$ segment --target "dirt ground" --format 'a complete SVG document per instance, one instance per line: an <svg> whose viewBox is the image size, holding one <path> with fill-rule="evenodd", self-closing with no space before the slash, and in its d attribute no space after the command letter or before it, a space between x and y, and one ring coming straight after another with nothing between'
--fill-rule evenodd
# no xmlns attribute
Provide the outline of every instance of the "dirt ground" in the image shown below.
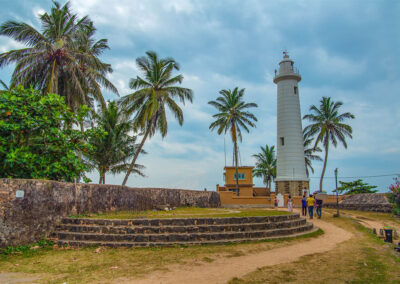
<svg viewBox="0 0 400 284"><path fill-rule="evenodd" d="M291 245L284 247L234 258L221 258L211 263L201 264L195 267L191 265L183 265L171 266L168 272L154 272L139 280L125 279L116 279L113 283L203 283L225 283L235 277L240 277L261 267L269 266L296 261L299 258L306 255L328 251L334 249L338 244L350 239L353 235L349 232L342 229L321 219L312 219L313 224L324 231L324 235L306 242Z"/></svg>

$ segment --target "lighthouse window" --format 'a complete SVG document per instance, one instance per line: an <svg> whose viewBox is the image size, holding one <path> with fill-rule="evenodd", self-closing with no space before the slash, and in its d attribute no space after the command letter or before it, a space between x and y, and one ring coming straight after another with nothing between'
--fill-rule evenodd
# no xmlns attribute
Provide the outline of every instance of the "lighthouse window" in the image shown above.
<svg viewBox="0 0 400 284"><path fill-rule="evenodd" d="M280 137L280 141L282 146L284 146L284 137Z"/></svg>
<svg viewBox="0 0 400 284"><path fill-rule="evenodd" d="M297 94L297 86L294 86L294 94Z"/></svg>

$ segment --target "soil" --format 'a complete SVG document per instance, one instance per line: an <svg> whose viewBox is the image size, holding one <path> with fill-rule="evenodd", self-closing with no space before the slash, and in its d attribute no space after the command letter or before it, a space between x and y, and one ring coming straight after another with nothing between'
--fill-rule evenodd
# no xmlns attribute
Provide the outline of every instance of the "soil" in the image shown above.
<svg viewBox="0 0 400 284"><path fill-rule="evenodd" d="M235 277L240 277L261 267L269 266L296 261L303 256L312 254L325 252L333 249L339 244L353 237L351 233L321 219L313 219L312 222L324 231L323 235L317 238L297 244L290 245L286 247L274 249L267 251L231 258L221 258L209 263L193 265L172 265L167 272L157 271L147 275L142 279L132 280L134 279L116 279L114 283L188 283L225 283Z"/></svg>

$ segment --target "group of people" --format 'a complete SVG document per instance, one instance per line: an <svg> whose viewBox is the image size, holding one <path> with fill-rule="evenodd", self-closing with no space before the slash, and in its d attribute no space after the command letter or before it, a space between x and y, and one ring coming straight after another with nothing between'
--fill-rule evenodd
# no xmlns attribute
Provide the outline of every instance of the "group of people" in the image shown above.
<svg viewBox="0 0 400 284"><path fill-rule="evenodd" d="M322 205L323 201L319 199L316 199L315 196L311 195L308 197L305 196L307 195L303 195L302 202L302 214L303 216L307 216L307 210L310 219L313 219L314 212L314 208L319 219L321 218L322 214Z"/></svg>
<svg viewBox="0 0 400 284"><path fill-rule="evenodd" d="M307 212L310 219L313 219L314 212L314 208L318 217L320 219L322 215L322 205L323 201L319 199L315 198L315 196L313 195L309 195L309 197L306 197L306 195L303 195L302 202L302 216L307 216ZM289 212L293 212L293 202L291 196L289 194L287 203L288 209ZM277 207L278 203L276 198L275 197L274 206Z"/></svg>

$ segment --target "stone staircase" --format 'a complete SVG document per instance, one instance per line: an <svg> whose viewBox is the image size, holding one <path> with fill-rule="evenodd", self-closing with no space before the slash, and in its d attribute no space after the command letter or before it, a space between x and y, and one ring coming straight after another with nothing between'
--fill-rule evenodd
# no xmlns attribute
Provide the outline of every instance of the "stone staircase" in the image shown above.
<svg viewBox="0 0 400 284"><path fill-rule="evenodd" d="M316 230L312 223L308 223L297 214L288 215L257 217L202 218L160 219L133 219L129 220L105 219L87 219L63 218L53 235L57 240L58 245L81 246L135 247L160 246L206 244L217 244L277 238L301 235Z"/></svg>

